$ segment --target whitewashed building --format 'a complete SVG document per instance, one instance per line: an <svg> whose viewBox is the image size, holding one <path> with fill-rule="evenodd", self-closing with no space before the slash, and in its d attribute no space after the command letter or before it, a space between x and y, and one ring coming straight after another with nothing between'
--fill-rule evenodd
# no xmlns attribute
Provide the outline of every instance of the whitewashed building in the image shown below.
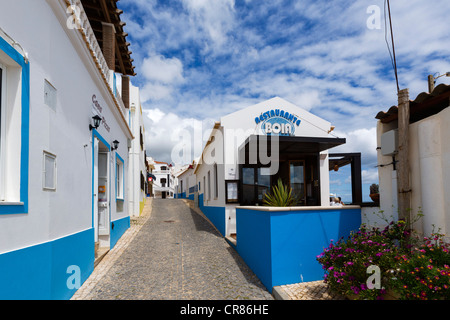
<svg viewBox="0 0 450 320"><path fill-rule="evenodd" d="M95 0L72 1L56 0L41 1L29 0L16 1L0 0L0 90L1 122L0 139L0 299L69 299L93 271L97 249L107 251L113 247L129 226L130 222L128 203L128 148L134 137L129 125L129 76L135 75L120 15L114 1L106 1L104 8ZM122 90L118 90L119 79Z"/></svg>
<svg viewBox="0 0 450 320"><path fill-rule="evenodd" d="M184 168L177 173L176 178L177 178L176 183L175 190L176 198L187 199L194 200L195 195L198 191L199 185L197 184L197 180L194 172L197 164L193 160L192 164L184 166Z"/></svg>
<svg viewBox="0 0 450 320"><path fill-rule="evenodd" d="M148 184L148 164L145 147L145 129L143 121L142 106L140 101L139 88L130 84L130 97L129 120L129 125L135 139L131 140L131 145L129 149L129 180L129 212L130 216L139 216L143 210L147 196Z"/></svg>
<svg viewBox="0 0 450 320"><path fill-rule="evenodd" d="M450 150L450 110L449 106L450 86L441 83L431 93L423 92L409 102L410 115L409 124L409 161L411 201L409 207L412 221L417 220L417 213L425 215L412 226L419 232L429 236L433 232L439 231L449 237L450 233ZM377 131L378 163L380 198L380 209L384 214L387 220L398 220L398 189L397 176L398 168L401 164L397 163L399 146L398 137L398 106L393 106L387 111L382 111L377 114ZM372 224L385 222L372 215L368 222Z"/></svg>
<svg viewBox="0 0 450 320"><path fill-rule="evenodd" d="M166 199L167 198L174 198L174 185L175 181L172 172L172 165L166 162L152 160L151 162L155 168L152 171L153 178L152 181L153 197Z"/></svg>
<svg viewBox="0 0 450 320"><path fill-rule="evenodd" d="M329 170L335 166L340 166L350 163L344 159L351 157L353 179L353 203L361 203L361 169L360 154L329 154L328 150L336 146L344 144L346 140L330 134L334 128L331 123L279 97L276 97L224 116L216 123L204 148L199 162L194 171L198 193L199 207L224 236L236 234L236 206L261 206L265 195L280 177L284 184L292 188L294 193L300 200L300 206L309 207L328 207L330 203ZM336 156L338 160L332 160Z"/></svg>

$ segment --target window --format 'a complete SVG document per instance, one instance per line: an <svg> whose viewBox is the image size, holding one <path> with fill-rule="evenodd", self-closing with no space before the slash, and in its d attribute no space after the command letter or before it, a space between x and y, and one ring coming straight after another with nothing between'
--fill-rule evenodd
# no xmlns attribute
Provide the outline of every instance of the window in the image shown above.
<svg viewBox="0 0 450 320"><path fill-rule="evenodd" d="M243 167L241 172L242 176L240 191L241 196L239 200L241 205L249 205L262 204L266 193L270 192L271 180L270 172L269 168L258 168L253 166L251 167Z"/></svg>
<svg viewBox="0 0 450 320"><path fill-rule="evenodd" d="M57 182L56 173L56 156L52 154L45 151L43 153L43 189L45 190L52 191L56 191L56 180Z"/></svg>
<svg viewBox="0 0 450 320"><path fill-rule="evenodd" d="M10 43L0 36L0 200L2 204L0 207L0 214L19 214L28 213L28 198L29 144L29 128L30 64Z"/></svg>
<svg viewBox="0 0 450 320"><path fill-rule="evenodd" d="M207 175L208 177L208 200L212 199L211 198L211 181L210 176L210 172L209 170Z"/></svg>
<svg viewBox="0 0 450 320"><path fill-rule="evenodd" d="M289 180L290 186L292 190L293 195L299 199L299 200L304 202L305 198L305 183L304 172L305 168L304 161L290 161L289 174Z"/></svg>
<svg viewBox="0 0 450 320"><path fill-rule="evenodd" d="M4 187L3 183L4 179L4 156L5 134L6 123L5 120L5 103L6 97L5 92L6 86L5 84L6 72L4 72L4 68L0 63L0 184L1 182L0 189L0 200L4 200Z"/></svg>
<svg viewBox="0 0 450 320"><path fill-rule="evenodd" d="M216 200L218 197L218 172L217 165L215 162L214 167L214 196Z"/></svg>
<svg viewBox="0 0 450 320"><path fill-rule="evenodd" d="M117 154L116 155L116 200L123 200L124 198L124 162L122 158ZM142 178L142 174L141 172L141 176Z"/></svg>

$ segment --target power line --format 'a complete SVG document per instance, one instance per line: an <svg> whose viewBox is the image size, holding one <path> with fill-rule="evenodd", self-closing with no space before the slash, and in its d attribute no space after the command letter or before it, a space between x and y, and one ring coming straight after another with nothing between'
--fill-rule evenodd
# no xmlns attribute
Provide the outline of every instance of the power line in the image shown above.
<svg viewBox="0 0 450 320"><path fill-rule="evenodd" d="M390 8L390 4L389 0L385 0L384 8L385 14L385 39L391 59L391 63L392 63L395 74L397 88L397 92L399 92L400 91L399 86L397 68L394 39L393 32L391 15ZM392 47L392 55L387 39L387 28L386 9L386 3L387 5L389 20L390 28Z"/></svg>

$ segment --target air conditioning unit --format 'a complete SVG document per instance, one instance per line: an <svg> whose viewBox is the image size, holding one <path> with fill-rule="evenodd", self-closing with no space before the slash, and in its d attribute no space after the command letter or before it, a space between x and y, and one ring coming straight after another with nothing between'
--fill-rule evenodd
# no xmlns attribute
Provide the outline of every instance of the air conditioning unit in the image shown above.
<svg viewBox="0 0 450 320"><path fill-rule="evenodd" d="M398 153L398 129L394 129L386 132L381 135L381 152L383 156L390 156L394 155Z"/></svg>

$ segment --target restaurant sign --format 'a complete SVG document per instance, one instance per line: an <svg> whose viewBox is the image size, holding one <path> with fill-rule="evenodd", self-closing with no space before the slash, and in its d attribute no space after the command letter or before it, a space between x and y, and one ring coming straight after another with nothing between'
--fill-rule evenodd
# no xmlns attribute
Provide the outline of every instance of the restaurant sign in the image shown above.
<svg viewBox="0 0 450 320"><path fill-rule="evenodd" d="M277 109L271 110L263 113L258 117L254 118L257 125L261 124L261 130L263 134L270 135L290 136L294 135L296 127L300 126L301 120L295 115L283 110Z"/></svg>
<svg viewBox="0 0 450 320"><path fill-rule="evenodd" d="M103 125L108 132L110 132L110 127L106 121L105 117L102 115L102 111L103 109L99 102L98 101L96 96L95 93L92 97L92 107L94 114L95 114L99 115L102 119L101 121Z"/></svg>

